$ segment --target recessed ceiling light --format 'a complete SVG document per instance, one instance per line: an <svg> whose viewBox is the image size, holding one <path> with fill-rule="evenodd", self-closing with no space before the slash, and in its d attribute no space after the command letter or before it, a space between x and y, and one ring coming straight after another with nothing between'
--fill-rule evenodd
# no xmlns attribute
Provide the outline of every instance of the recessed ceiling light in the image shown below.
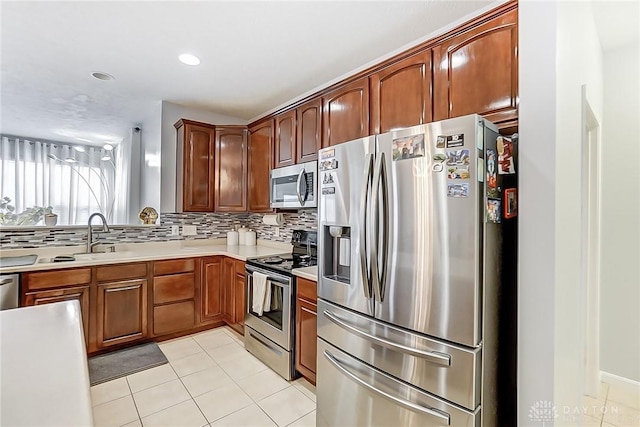
<svg viewBox="0 0 640 427"><path fill-rule="evenodd" d="M184 53L186 54L182 54L179 56L179 60L183 63L187 65L191 65L193 66L198 65L200 64L200 60L196 56L189 54Z"/></svg>
<svg viewBox="0 0 640 427"><path fill-rule="evenodd" d="M93 72L91 75L95 78L101 80L114 80L114 77L111 75L107 73L101 72Z"/></svg>
<svg viewBox="0 0 640 427"><path fill-rule="evenodd" d="M104 144L103 147L104 150L109 151L113 150L114 147L110 144Z"/></svg>
<svg viewBox="0 0 640 427"><path fill-rule="evenodd" d="M73 146L74 150L78 151L79 152L85 152L85 148L82 146Z"/></svg>
<svg viewBox="0 0 640 427"><path fill-rule="evenodd" d="M107 161L111 160L111 157L107 155L102 157L101 158L102 161Z"/></svg>

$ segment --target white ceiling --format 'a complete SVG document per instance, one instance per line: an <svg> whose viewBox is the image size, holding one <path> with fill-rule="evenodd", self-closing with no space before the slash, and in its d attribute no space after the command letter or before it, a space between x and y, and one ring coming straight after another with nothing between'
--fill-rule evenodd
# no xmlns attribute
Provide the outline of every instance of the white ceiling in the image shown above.
<svg viewBox="0 0 640 427"><path fill-rule="evenodd" d="M495 3L487 0L467 1L297 1L174 1L1 1L0 6L1 68L0 133L79 143L78 138L88 139L97 144L120 141L129 134L131 127L141 123L157 110L156 105L162 100L249 120L368 63ZM604 51L631 41L638 40L639 0L625 1L593 1L596 24ZM185 66L177 61L177 56L185 51L198 55L203 63L197 67ZM115 81L99 81L89 75L96 70L115 75Z"/></svg>
<svg viewBox="0 0 640 427"><path fill-rule="evenodd" d="M79 143L78 138L85 138L99 144L105 141L118 141L127 136L132 126L141 123L155 110L150 107L163 100L249 120L317 87L489 5L491 1L429 1L343 2L143 1L57 1L39 2L25 1L1 3L1 133ZM177 61L177 56L186 51L201 57L201 66L185 66ZM89 75L96 70L114 75L114 81L100 81Z"/></svg>
<svg viewBox="0 0 640 427"><path fill-rule="evenodd" d="M640 1L636 0L617 1L611 0L592 1L594 18L598 34L603 50L606 51L617 48L623 45L633 42L637 43L640 38Z"/></svg>

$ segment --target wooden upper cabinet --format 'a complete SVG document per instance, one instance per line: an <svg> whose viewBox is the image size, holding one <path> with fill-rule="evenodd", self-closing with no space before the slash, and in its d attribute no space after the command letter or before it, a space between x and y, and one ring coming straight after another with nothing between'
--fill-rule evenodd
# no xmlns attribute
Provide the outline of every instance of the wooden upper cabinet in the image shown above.
<svg viewBox="0 0 640 427"><path fill-rule="evenodd" d="M296 110L292 110L278 115L275 119L275 168L292 165L296 163Z"/></svg>
<svg viewBox="0 0 640 427"><path fill-rule="evenodd" d="M247 161L248 129L243 126L220 126L215 128L215 192L214 203L216 212L245 212L247 208Z"/></svg>
<svg viewBox="0 0 640 427"><path fill-rule="evenodd" d="M249 129L248 162L248 210L251 212L271 212L270 203L270 173L273 163L274 127L274 120L272 119L260 123L254 126Z"/></svg>
<svg viewBox="0 0 640 427"><path fill-rule="evenodd" d="M321 98L318 97L304 104L297 108L297 126L296 149L296 162L301 163L316 160L318 152L321 148L321 105Z"/></svg>
<svg viewBox="0 0 640 427"><path fill-rule="evenodd" d="M369 79L365 77L330 92L322 97L323 119L323 137L322 146L327 147L369 135Z"/></svg>
<svg viewBox="0 0 640 427"><path fill-rule="evenodd" d="M464 33L444 41L433 49L434 69L434 120L438 120L477 113L496 123L517 120L518 96L518 70L517 47L518 38L517 19L517 9L513 9L472 28Z"/></svg>
<svg viewBox="0 0 640 427"><path fill-rule="evenodd" d="M176 206L177 212L214 212L214 182L215 178L214 165L215 132L213 125L181 119L174 125L177 130L177 161L176 184Z"/></svg>
<svg viewBox="0 0 640 427"><path fill-rule="evenodd" d="M370 76L371 100L371 134L378 134L401 128L432 122L431 93L431 63L432 51L428 50L395 63Z"/></svg>

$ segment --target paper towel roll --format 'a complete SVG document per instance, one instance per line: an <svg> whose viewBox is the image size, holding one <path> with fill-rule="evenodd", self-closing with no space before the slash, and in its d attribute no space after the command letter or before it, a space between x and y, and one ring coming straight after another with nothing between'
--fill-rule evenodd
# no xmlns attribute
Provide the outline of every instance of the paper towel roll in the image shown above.
<svg viewBox="0 0 640 427"><path fill-rule="evenodd" d="M279 214L264 215L263 218L263 223L267 225L282 226L284 223L284 218L283 214L279 213Z"/></svg>

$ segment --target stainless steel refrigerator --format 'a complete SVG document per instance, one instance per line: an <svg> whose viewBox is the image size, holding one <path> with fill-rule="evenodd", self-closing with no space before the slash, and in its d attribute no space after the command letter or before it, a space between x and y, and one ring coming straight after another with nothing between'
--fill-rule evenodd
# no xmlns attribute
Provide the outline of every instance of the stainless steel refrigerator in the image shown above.
<svg viewBox="0 0 640 427"><path fill-rule="evenodd" d="M319 217L317 403L317 425L322 426L515 426L516 383L516 285L515 281L517 198L517 138L500 137L496 126L474 114L370 137L319 150Z"/></svg>

